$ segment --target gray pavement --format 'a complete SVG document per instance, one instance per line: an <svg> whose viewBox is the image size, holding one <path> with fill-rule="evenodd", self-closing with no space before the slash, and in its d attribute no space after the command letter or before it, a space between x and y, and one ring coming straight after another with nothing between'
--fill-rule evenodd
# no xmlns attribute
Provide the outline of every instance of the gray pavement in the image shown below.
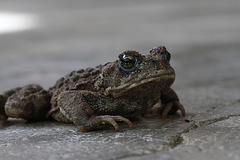
<svg viewBox="0 0 240 160"><path fill-rule="evenodd" d="M0 159L17 159L21 160L32 159L97 159L108 160L115 159L130 160L145 159L178 160L182 159L187 160L240 160L240 145L240 58L240 4L239 0L205 0L199 1L183 0L165 1L151 0L147 1L139 0L126 0L116 1L104 0L100 1L94 0L40 0L9 0L7 1L0 1L0 92L19 86L31 83L38 83L47 88L54 84L57 79L73 70L89 67L93 67L116 59L119 53L127 49L134 49L146 54L153 46L165 45L172 54L171 64L176 69L177 79L173 86L186 109L187 115L183 117L176 115L170 116L166 119L161 120L159 116L139 118L133 121L134 128L130 129L124 124L120 124L120 132L115 132L111 127L102 130L86 133L82 133L71 124L67 124L51 121L32 123L17 119L10 119L4 127L0 128ZM11 20L1 20L3 14L7 14L30 21L25 30L10 32L1 31L1 26ZM16 28L21 26L19 21L13 20L18 22Z"/></svg>

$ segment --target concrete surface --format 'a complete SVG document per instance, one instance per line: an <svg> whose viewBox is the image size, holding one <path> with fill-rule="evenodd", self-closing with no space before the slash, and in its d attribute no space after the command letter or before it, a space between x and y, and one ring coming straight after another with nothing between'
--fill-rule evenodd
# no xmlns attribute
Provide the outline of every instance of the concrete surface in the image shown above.
<svg viewBox="0 0 240 160"><path fill-rule="evenodd" d="M30 83L38 83L47 88L54 84L57 79L73 70L90 67L114 60L119 53L127 49L134 49L145 53L154 46L165 45L172 54L171 64L176 70L177 78L173 87L178 94L182 103L186 109L187 115L183 118L179 115L174 115L162 120L159 116L140 118L133 121L134 128L130 130L126 124L120 124L120 132L116 132L110 127L102 130L86 133L80 133L73 125L50 121L31 123L16 119L10 119L4 127L0 128L0 159L17 159L21 160L32 159L95 159L110 160L114 159L129 160L145 159L178 160L182 159L187 160L240 160L240 154L240 67L240 18L240 0L205 0L199 1L183 0L165 1L151 0L147 1L141 0L126 0L116 1L104 0L100 1L94 0L65 0L9 0L0 2L0 18L2 13L16 15L29 20L31 25L15 32L0 32L0 92L17 86L21 86ZM0 27L8 23L9 19L0 22ZM20 27L20 22L14 26Z"/></svg>

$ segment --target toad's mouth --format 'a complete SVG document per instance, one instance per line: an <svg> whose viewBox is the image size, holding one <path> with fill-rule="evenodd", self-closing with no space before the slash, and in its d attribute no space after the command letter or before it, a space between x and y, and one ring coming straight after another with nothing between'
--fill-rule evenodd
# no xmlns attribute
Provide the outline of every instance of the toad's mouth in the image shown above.
<svg viewBox="0 0 240 160"><path fill-rule="evenodd" d="M162 85L162 87L168 87L172 85L175 79L175 73L173 72L167 72L163 73L160 73L153 76L151 76L137 80L131 83L127 83L110 89L109 87L109 91L113 93L111 94L115 97L121 96L122 95L126 92L134 88L136 88L144 84L147 84L151 82L161 83Z"/></svg>

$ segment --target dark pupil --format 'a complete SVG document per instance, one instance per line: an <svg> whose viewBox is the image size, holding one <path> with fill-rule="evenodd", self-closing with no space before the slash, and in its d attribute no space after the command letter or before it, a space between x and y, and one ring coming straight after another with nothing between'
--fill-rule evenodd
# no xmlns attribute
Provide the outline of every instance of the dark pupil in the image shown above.
<svg viewBox="0 0 240 160"><path fill-rule="evenodd" d="M121 62L122 67L128 69L134 67L135 63L135 58L133 56L129 55L123 55Z"/></svg>

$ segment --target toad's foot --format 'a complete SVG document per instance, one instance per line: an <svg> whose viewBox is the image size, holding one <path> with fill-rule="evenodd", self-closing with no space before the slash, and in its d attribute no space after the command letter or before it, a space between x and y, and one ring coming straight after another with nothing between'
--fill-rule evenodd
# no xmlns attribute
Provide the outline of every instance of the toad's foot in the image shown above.
<svg viewBox="0 0 240 160"><path fill-rule="evenodd" d="M115 115L113 111L113 114L106 111L103 113L99 112L105 110L110 107L114 107L112 102L109 104L109 97L105 98L107 97L102 96L95 92L89 91L79 91L75 90L77 91L65 91L60 94L57 99L57 103L59 107L59 113L64 117L75 124L79 129L83 132L94 130L95 130L101 127L105 124L109 124L113 126L117 132L118 130L119 132L119 127L117 123L117 121L121 121L128 124L130 128L133 128L133 125L130 120L119 115ZM57 120L55 116L52 117Z"/></svg>
<svg viewBox="0 0 240 160"><path fill-rule="evenodd" d="M90 126L84 127L86 126L83 126L79 127L81 131L88 131L94 129L95 126L98 126L104 124L109 124L113 126L114 126L115 129L118 133L119 129L119 126L116 121L118 121L123 122L128 124L130 128L133 128L133 126L132 122L128 119L121 116L116 116L104 115L102 116L98 116L91 119L90 120Z"/></svg>
<svg viewBox="0 0 240 160"><path fill-rule="evenodd" d="M154 114L161 114L161 116L163 119L166 118L167 115L169 114L173 114L177 112L179 109L181 112L182 116L185 116L185 110L182 104L181 105L179 101L173 101L175 102L166 103L168 104L163 104L159 107L155 107L151 109L151 113Z"/></svg>

